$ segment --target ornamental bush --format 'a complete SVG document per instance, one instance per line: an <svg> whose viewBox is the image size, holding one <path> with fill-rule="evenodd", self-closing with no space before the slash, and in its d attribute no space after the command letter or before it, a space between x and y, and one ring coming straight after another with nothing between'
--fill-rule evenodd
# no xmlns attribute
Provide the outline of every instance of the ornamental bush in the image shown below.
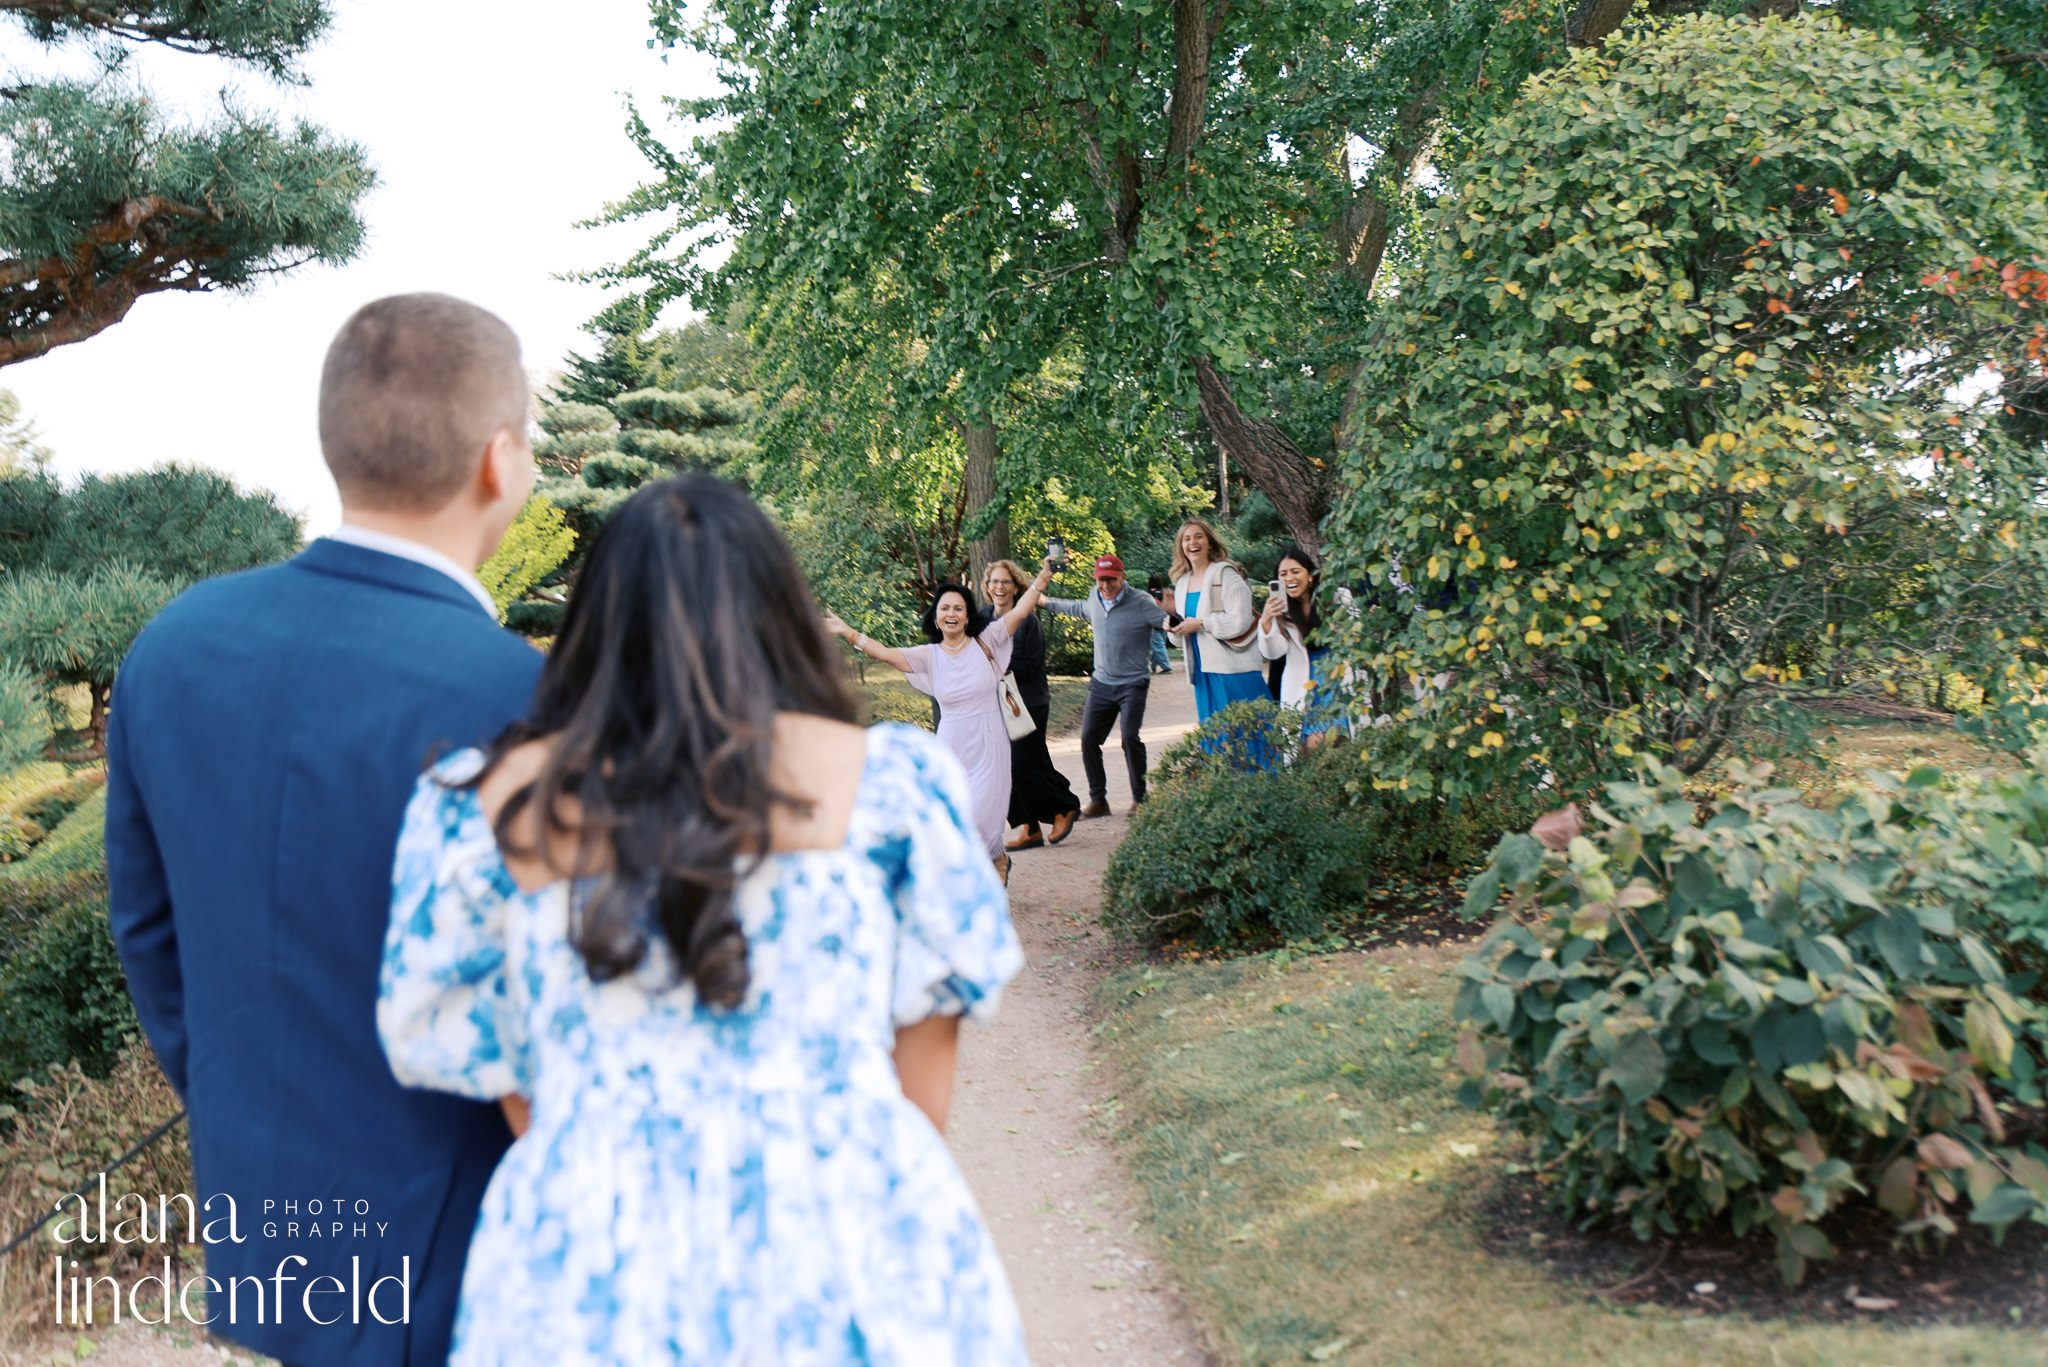
<svg viewBox="0 0 2048 1367"><path fill-rule="evenodd" d="M1205 947L1309 938L1361 915L1360 901L1378 877L1469 866L1506 830L1526 823L1534 811L1527 797L1488 796L1456 801L1415 798L1374 789L1372 751L1348 742L1298 754L1300 714L1256 702L1235 704L1161 757L1149 799L1135 814L1104 875L1103 919L1120 933L1151 943L1185 937Z"/></svg>
<svg viewBox="0 0 2048 1367"><path fill-rule="evenodd" d="M1959 1216L2000 1229L2021 1218L2048 1222L2048 1150L2009 1132L2007 1103L2043 1101L2043 1010L2026 998L2038 974L2014 974L2002 955L1996 889L2041 879L2039 863L2001 833L1998 810L1925 770L1848 797L1833 814L1801 805L1796 790L1769 787L1770 765L1731 766L1736 792L1702 818L1676 769L1648 762L1639 781L1609 783L1593 829L1553 852L1525 834L1504 838L1469 892L1467 913L1484 913L1505 889L1513 896L1496 927L1461 967L1459 1063L1468 1076L1463 1099L1489 1109L1528 1136L1553 1203L1574 1217L1626 1219L1640 1236L1726 1221L1736 1233L1770 1229L1788 1282L1833 1251L1819 1223L1850 1199L1869 1196L1907 1231L1954 1232Z"/></svg>
<svg viewBox="0 0 2048 1367"><path fill-rule="evenodd" d="M1443 678L1424 704L1410 688L1387 709L1417 741L1413 779L1471 793L1535 767L1573 786L1646 752L1697 772L1762 702L1783 703L1814 687L1876 689L1962 671L1997 695L2032 688L2048 635L2048 448L2007 432L1996 388L1961 384L1990 365L2036 374L2029 324L2043 300L1991 282L2048 257L2048 212L2013 124L1999 116L1999 74L1819 18L1790 23L1694 16L1574 55L1568 66L1530 81L1514 107L1472 141L1423 260L1407 275L1356 381L1363 444L1343 454L1343 494L1329 524L1332 583L1368 576L1417 589L1399 630L1381 636L1339 621L1351 658L1378 679Z"/></svg>

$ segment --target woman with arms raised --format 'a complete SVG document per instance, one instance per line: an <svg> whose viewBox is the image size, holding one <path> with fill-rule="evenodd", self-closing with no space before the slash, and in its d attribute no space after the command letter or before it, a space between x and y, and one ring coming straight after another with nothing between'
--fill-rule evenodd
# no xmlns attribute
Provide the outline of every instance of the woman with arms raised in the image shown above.
<svg viewBox="0 0 2048 1367"><path fill-rule="evenodd" d="M504 1102L522 1133L491 1180L470 1252L450 1361L460 1367L506 1364L1024 1364L1022 1331L994 1248L942 1140L960 1016L987 1017L1022 957L953 756L914 727L861 729L799 568L767 518L737 489L701 475L646 486L610 517L593 546L539 684L532 714L490 749L455 753L423 778L402 826L377 1020L400 1082Z"/></svg>
<svg viewBox="0 0 2048 1367"><path fill-rule="evenodd" d="M1053 573L1049 560L1006 612L992 619L977 608L972 591L956 582L939 585L921 623L929 644L896 649L870 639L831 614L825 617L826 628L875 659L904 671L913 687L935 698L942 709L938 733L967 771L974 823L992 860L1006 882L1010 863L1004 841L1011 789L1011 742L1000 709L1001 680L1009 668L1014 633L1036 608Z"/></svg>
<svg viewBox="0 0 2048 1367"><path fill-rule="evenodd" d="M1050 716L1050 692L1045 635L1035 613L1024 616L1014 628L1011 668L1022 701L1035 724L1030 734L1011 740L1011 786L1006 823L1024 829L1005 846L1010 850L1034 848L1065 839L1082 809L1065 775L1052 762L1046 740ZM992 562L984 576L984 591L996 615L1005 617L1016 605L1030 582L1015 562L1005 559Z"/></svg>

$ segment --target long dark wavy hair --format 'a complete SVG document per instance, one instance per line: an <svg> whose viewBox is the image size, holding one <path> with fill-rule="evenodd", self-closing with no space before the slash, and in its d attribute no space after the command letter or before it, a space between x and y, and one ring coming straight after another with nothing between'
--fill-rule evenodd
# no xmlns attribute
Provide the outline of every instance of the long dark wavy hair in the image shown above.
<svg viewBox="0 0 2048 1367"><path fill-rule="evenodd" d="M942 640L942 633L937 625L936 614L940 602L947 593L957 594L963 598L967 609L966 634L971 637L978 637L992 619L988 611L979 605L972 590L960 583L948 581L938 585L920 618L920 627L928 641L935 643Z"/></svg>
<svg viewBox="0 0 2048 1367"><path fill-rule="evenodd" d="M536 779L511 795L495 821L501 848L534 855L511 834L522 810L539 811L548 833L575 838L575 867L554 872L598 880L571 925L571 938L596 982L620 977L641 965L656 929L702 1000L728 1008L742 1001L748 984L747 945L731 905L734 885L770 848L770 812L776 804L807 814L812 804L771 784L773 724L783 711L853 722L857 713L805 579L780 533L744 492L711 476L691 474L641 488L609 517L590 549L538 685L531 714L496 739L477 784L516 746L542 738L552 745ZM546 834L534 844L548 861Z"/></svg>
<svg viewBox="0 0 2048 1367"><path fill-rule="evenodd" d="M1289 595L1285 600L1285 614L1289 622L1295 626L1305 641L1310 633L1319 625L1320 617L1316 602L1320 584L1320 567L1316 557L1297 544L1291 544L1281 551L1275 563L1291 559L1301 565L1310 573L1311 579L1308 591L1298 598Z"/></svg>

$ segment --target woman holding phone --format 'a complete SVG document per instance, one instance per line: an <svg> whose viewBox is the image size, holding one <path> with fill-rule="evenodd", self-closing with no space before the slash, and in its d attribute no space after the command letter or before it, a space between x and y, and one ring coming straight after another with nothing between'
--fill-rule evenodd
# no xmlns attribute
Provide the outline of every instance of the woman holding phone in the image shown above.
<svg viewBox="0 0 2048 1367"><path fill-rule="evenodd" d="M1280 552L1276 579L1260 616L1257 639L1259 651L1267 659L1284 663L1279 696L1281 707L1306 711L1309 715L1303 726L1304 744L1312 748L1341 726L1334 696L1335 680L1318 604L1319 566L1312 554L1296 544ZM1349 609L1351 595L1340 587L1337 606Z"/></svg>

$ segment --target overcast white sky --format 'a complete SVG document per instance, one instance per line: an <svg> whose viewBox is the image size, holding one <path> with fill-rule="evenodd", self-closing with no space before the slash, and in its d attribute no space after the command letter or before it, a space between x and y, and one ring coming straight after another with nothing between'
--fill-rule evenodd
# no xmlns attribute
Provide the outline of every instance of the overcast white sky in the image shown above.
<svg viewBox="0 0 2048 1367"><path fill-rule="evenodd" d="M280 91L256 74L212 58L152 51L143 63L152 93L198 117L217 107L219 89L232 84L246 105L303 115L366 147L382 181L363 206L370 236L364 254L344 268L313 267L261 284L252 295L155 295L139 299L126 320L93 338L0 371L0 386L15 390L62 472L129 470L171 460L203 463L276 492L316 536L337 524L340 508L318 452L315 406L319 368L328 340L354 307L384 294L433 288L471 299L505 316L522 339L530 370L554 369L569 350L589 351L581 325L603 305L600 290L554 280L554 274L622 259L645 237L637 229L580 230L571 226L642 181L648 168L623 135L625 96L632 94L651 118L662 114L656 96L706 93L713 85L707 69L678 52L665 64L649 47L645 0L583 0L572 6L527 0L335 0L336 26L307 62L311 89ZM50 70L53 62L9 25L0 63L24 74Z"/></svg>

